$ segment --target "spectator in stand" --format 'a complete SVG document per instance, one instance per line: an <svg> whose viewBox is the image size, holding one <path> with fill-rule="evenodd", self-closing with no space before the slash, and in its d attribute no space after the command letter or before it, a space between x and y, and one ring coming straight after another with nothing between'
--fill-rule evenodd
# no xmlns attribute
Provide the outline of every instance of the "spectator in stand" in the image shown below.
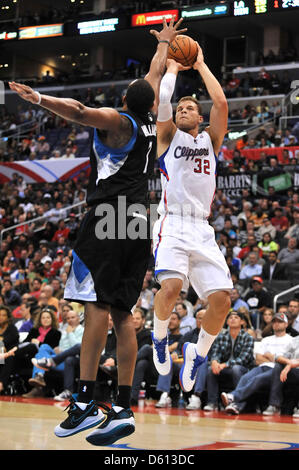
<svg viewBox="0 0 299 470"><path fill-rule="evenodd" d="M22 316L20 320L15 323L15 325L19 332L29 332L30 330L33 326L35 316L40 312L40 310L37 304L37 300L33 297L32 298L27 300L27 301L22 303L20 307L20 312Z"/></svg>
<svg viewBox="0 0 299 470"><path fill-rule="evenodd" d="M43 396L43 390L46 385L44 375L44 371L57 366L57 370L64 371L64 362L62 362L59 368L55 360L56 355L69 349L77 345L81 345L84 329L84 328L80 323L80 316L74 311L70 310L67 315L67 327L61 334L58 346L54 348L49 345L50 344L45 343L41 345L38 351L31 360L33 365L32 378L28 380L30 384L34 386L32 390L26 394L26 398L35 397L40 395ZM65 398L66 399L70 398L70 390L66 386L66 389L69 393Z"/></svg>
<svg viewBox="0 0 299 470"><path fill-rule="evenodd" d="M266 416L272 416L279 413L283 402L283 393L285 384L292 384L292 386L298 388L299 382L299 336L295 337L279 356L274 359L276 363L271 378L271 383L269 400L267 409L262 414ZM292 417L298 417L299 415L298 409L295 409ZM298 403L298 396L297 401Z"/></svg>
<svg viewBox="0 0 299 470"><path fill-rule="evenodd" d="M278 255L278 260L283 263L289 264L290 263L299 263L299 249L297 249L297 240L294 238L290 238L288 242L288 244L286 248L281 249Z"/></svg>
<svg viewBox="0 0 299 470"><path fill-rule="evenodd" d="M277 259L278 257L277 250L273 251L272 251L268 254L268 258L266 262L263 267L261 277L265 280L285 280L286 276L285 265L280 263L281 262Z"/></svg>
<svg viewBox="0 0 299 470"><path fill-rule="evenodd" d="M62 236L66 239L67 239L70 232L70 228L66 226L64 218L58 221L58 230L56 230L52 239L52 242L58 242L58 239Z"/></svg>
<svg viewBox="0 0 299 470"><path fill-rule="evenodd" d="M46 298L46 305L49 306L53 306L55 309L57 313L58 311L59 303L57 298L53 296L53 287L49 285L45 285L42 287L41 294L44 294Z"/></svg>
<svg viewBox="0 0 299 470"><path fill-rule="evenodd" d="M299 302L297 299L293 299L289 301L288 307L288 311L290 315L291 319L291 324L292 328L299 332Z"/></svg>
<svg viewBox="0 0 299 470"><path fill-rule="evenodd" d="M142 308L136 307L133 312L133 320L136 332L137 344L138 349L135 368L131 394L131 404L134 405L138 404L139 390L140 392L141 385L144 380L157 376L155 367L153 362L152 345L151 330L145 327L145 314Z"/></svg>
<svg viewBox="0 0 299 470"><path fill-rule="evenodd" d="M281 207L277 207L274 212L274 217L272 217L271 222L278 232L283 232L287 230L289 226L289 222L286 216L283 215L283 212Z"/></svg>
<svg viewBox="0 0 299 470"><path fill-rule="evenodd" d="M299 240L299 208L295 207L294 210L293 214L294 222L289 228L284 236L284 238L288 239L293 238Z"/></svg>
<svg viewBox="0 0 299 470"><path fill-rule="evenodd" d="M258 247L262 249L263 253L263 256L266 257L268 256L270 252L274 252L278 253L279 249L279 245L274 241L273 241L271 236L269 232L267 232L263 234L262 241L261 240L258 244Z"/></svg>
<svg viewBox="0 0 299 470"><path fill-rule="evenodd" d="M262 224L257 231L257 236L261 237L262 238L265 233L269 233L273 241L276 237L276 229L272 224L267 215L266 217L264 217Z"/></svg>
<svg viewBox="0 0 299 470"><path fill-rule="evenodd" d="M233 288L230 295L231 297L231 307L233 311L237 311L240 307L244 307L248 309L249 309L249 307L247 303L242 299L239 292L237 288Z"/></svg>
<svg viewBox="0 0 299 470"><path fill-rule="evenodd" d="M281 174L282 172L282 168L278 161L277 157L270 157L269 160L269 168L267 168L267 172L273 176L277 176Z"/></svg>
<svg viewBox="0 0 299 470"><path fill-rule="evenodd" d="M5 279L3 283L3 286L1 290L1 294L3 295L5 304L11 308L12 309L20 305L21 303L21 297L19 293L13 288L13 284L11 280L9 279Z"/></svg>
<svg viewBox="0 0 299 470"><path fill-rule="evenodd" d="M191 330L193 330L196 326L196 321L194 317L192 317L188 316L188 311L186 305L182 302L178 302L175 306L175 312L179 314L180 320L180 333L184 335L186 333Z"/></svg>
<svg viewBox="0 0 299 470"><path fill-rule="evenodd" d="M232 392L228 393L222 392L221 397L226 413L237 415L245 409L248 398L260 390L270 389L273 368L275 367L275 357L281 354L285 348L292 342L292 338L286 332L288 320L285 314L276 314L272 320L274 334L263 339L259 344L258 352L256 355L256 366L241 377L236 387Z"/></svg>
<svg viewBox="0 0 299 470"><path fill-rule="evenodd" d="M253 235L249 235L248 238L246 246L242 248L238 255L238 257L242 260L243 260L248 256L250 252L252 252L253 247L257 246L257 241L255 236ZM259 247L259 256L262 257L263 255L263 253L261 249Z"/></svg>
<svg viewBox="0 0 299 470"><path fill-rule="evenodd" d="M256 253L255 252L251 252L250 254L249 252L249 263L242 268L240 272L239 279L242 280L246 279L250 279L254 276L259 276L262 272L262 266L258 264L258 257Z"/></svg>
<svg viewBox="0 0 299 470"><path fill-rule="evenodd" d="M13 318L10 309L4 305L0 305L0 340L4 347L4 353L8 353L12 348L16 347L19 341L19 335L18 331L16 327L13 323ZM0 394L2 394L7 384L6 382L5 369L5 363L1 362L6 358L0 356Z"/></svg>
<svg viewBox="0 0 299 470"><path fill-rule="evenodd" d="M3 367L1 380L4 388L8 385L9 379L12 374L24 367L27 368L32 368L31 360L37 352L40 346L45 343L50 345L53 349L58 345L61 334L57 329L58 323L54 312L50 309L43 309L37 316L35 320L34 326L29 332L24 342L12 348L8 353L11 354L7 357Z"/></svg>
<svg viewBox="0 0 299 470"><path fill-rule="evenodd" d="M268 307L272 308L272 298L268 292L264 288L263 283L263 279L259 276L254 276L251 281L251 288L247 294L246 294L244 299L247 303L249 307L250 311L250 315L253 326L256 328L258 319L257 316L258 314L254 311L258 311L260 314Z"/></svg>
<svg viewBox="0 0 299 470"><path fill-rule="evenodd" d="M72 150L72 147L66 147L65 153L59 158L64 159L74 159L75 157L75 155Z"/></svg>
<svg viewBox="0 0 299 470"><path fill-rule="evenodd" d="M259 331L257 331L257 339L260 339L269 336L273 334L272 321L272 320L274 316L274 310L271 308L266 308L263 312L261 318L260 324Z"/></svg>
<svg viewBox="0 0 299 470"><path fill-rule="evenodd" d="M253 348L254 342L253 337L243 330L241 324L244 318L242 314L237 312L231 311L227 317L226 323L228 327L225 331L220 333L216 339L211 350L210 357L210 363L207 374L207 384L208 402L203 411L213 411L218 410L218 402L220 383L222 386L231 386L233 390L237 385L241 377L253 367L254 363Z"/></svg>
<svg viewBox="0 0 299 470"><path fill-rule="evenodd" d="M226 96L230 98L238 96L237 95L237 93L239 89L241 82L239 78L237 78L235 74L232 74L231 77L228 82L226 88Z"/></svg>
<svg viewBox="0 0 299 470"><path fill-rule="evenodd" d="M242 306L238 308L237 312L243 315L244 319L242 320L241 325L244 331L245 331L249 334L255 339L256 337L256 333L252 325L249 312L249 309L244 306Z"/></svg>
<svg viewBox="0 0 299 470"><path fill-rule="evenodd" d="M263 222L264 219L268 217L267 213L263 211L263 209L259 206L258 206L252 215L250 221L254 223L254 229L256 230L260 227L262 226Z"/></svg>

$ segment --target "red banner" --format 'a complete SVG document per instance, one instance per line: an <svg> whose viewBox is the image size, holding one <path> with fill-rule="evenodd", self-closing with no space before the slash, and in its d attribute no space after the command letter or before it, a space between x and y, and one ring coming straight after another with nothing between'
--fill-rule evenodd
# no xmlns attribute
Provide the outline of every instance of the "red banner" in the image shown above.
<svg viewBox="0 0 299 470"><path fill-rule="evenodd" d="M177 10L166 10L164 11L159 11L144 13L136 14L132 15L132 18L131 23L132 27L139 26L144 26L156 24L162 24L163 22L163 18L165 17L167 21L170 21L173 16L174 16L176 22L178 19L179 15L179 11Z"/></svg>
<svg viewBox="0 0 299 470"><path fill-rule="evenodd" d="M258 160L260 159L260 155L263 151L267 156L270 155L277 156L279 163L284 164L289 163L292 158L299 158L299 146L294 146L290 147L276 147L252 149L246 149L240 150L242 156L247 159ZM234 150L223 150L224 158L228 160L232 160L233 156ZM284 156L284 152L286 149L288 152L288 156L286 159Z"/></svg>

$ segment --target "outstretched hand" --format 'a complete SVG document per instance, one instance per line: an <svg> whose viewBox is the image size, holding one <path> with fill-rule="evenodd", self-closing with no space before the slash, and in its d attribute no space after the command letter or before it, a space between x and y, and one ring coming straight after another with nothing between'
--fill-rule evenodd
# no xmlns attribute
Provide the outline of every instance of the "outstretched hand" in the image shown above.
<svg viewBox="0 0 299 470"><path fill-rule="evenodd" d="M174 40L176 36L183 33L187 31L187 27L180 30L177 29L180 25L183 20L183 18L182 18L174 25L175 18L173 16L170 22L168 27L166 19L164 16L163 21L163 29L159 32L155 30L150 30L150 34L154 35L158 41L167 41L170 43Z"/></svg>
<svg viewBox="0 0 299 470"><path fill-rule="evenodd" d="M39 98L38 94L31 88L29 86L14 82L9 82L9 86L11 90L16 92L19 96L25 100L30 102L33 104L38 104Z"/></svg>

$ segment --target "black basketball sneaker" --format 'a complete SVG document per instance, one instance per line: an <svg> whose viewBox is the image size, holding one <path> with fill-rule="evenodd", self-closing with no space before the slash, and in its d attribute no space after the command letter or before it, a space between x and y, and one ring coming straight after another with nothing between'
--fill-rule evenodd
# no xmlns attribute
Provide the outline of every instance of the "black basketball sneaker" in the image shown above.
<svg viewBox="0 0 299 470"><path fill-rule="evenodd" d="M86 437L86 440L90 443L96 446L105 446L113 444L116 441L123 438L128 436L135 431L135 424L134 415L131 409L125 409L121 407L113 405L109 412L108 411L106 420Z"/></svg>
<svg viewBox="0 0 299 470"><path fill-rule="evenodd" d="M78 402L77 399L77 394L75 394L71 397L69 405L64 409L68 411L68 416L61 424L56 426L54 432L57 437L67 437L75 434L95 426L103 422L106 418L107 414L103 413L99 408L97 403L93 400L88 403L89 404ZM109 408L101 405L107 411L109 411Z"/></svg>

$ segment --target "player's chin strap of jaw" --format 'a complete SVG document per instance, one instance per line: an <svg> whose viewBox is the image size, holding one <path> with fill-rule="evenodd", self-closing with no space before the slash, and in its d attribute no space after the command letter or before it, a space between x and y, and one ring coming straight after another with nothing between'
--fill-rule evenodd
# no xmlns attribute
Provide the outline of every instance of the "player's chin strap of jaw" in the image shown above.
<svg viewBox="0 0 299 470"><path fill-rule="evenodd" d="M171 98L173 94L175 88L176 78L177 78L176 74L170 73L166 73L163 78L160 85L160 90L159 101L157 121L164 122L171 120L173 115L173 111L171 102Z"/></svg>

